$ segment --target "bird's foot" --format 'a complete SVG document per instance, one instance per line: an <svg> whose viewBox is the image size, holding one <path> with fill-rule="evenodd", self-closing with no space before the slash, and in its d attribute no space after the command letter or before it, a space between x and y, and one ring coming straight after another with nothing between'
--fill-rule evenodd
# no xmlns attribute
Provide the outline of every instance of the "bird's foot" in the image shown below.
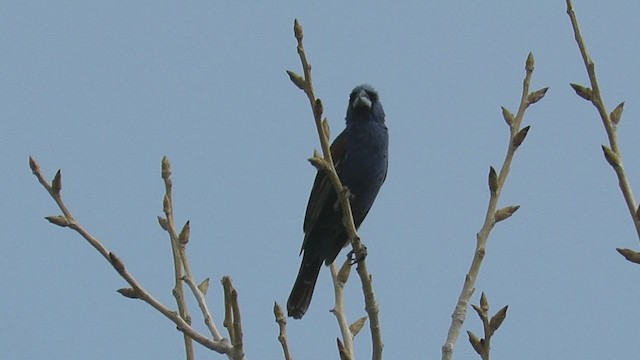
<svg viewBox="0 0 640 360"><path fill-rule="evenodd" d="M362 254L356 254L356 253L353 249L351 250L347 253L347 257L350 261L351 265L357 264L358 263L364 260L367 256L367 250L366 246L363 246L363 249Z"/></svg>

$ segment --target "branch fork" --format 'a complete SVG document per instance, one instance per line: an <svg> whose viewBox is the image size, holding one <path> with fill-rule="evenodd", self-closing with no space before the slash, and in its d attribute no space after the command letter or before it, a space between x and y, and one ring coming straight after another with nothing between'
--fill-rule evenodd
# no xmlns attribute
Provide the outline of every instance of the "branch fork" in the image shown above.
<svg viewBox="0 0 640 360"><path fill-rule="evenodd" d="M190 228L189 221L184 225L180 233L176 231L173 214L172 185L170 165L166 156L162 161L162 177L164 181L166 192L163 198L163 210L166 217L158 217L159 224L170 236L174 257L175 285L173 293L178 305L178 311L172 310L153 297L129 272L123 260L114 253L108 250L105 246L78 223L66 206L61 196L62 184L62 175L59 169L50 184L44 177L40 167L34 158L29 157L29 166L34 175L56 203L63 215L49 216L45 217L50 223L63 227L67 227L75 231L100 253L113 267L120 276L131 286L116 291L127 298L141 300L157 310L176 325L177 329L183 333L185 346L186 358L191 360L195 358L193 346L194 341L211 350L227 355L229 359L238 360L244 359L240 314L236 291L231 284L230 278L225 277L224 283L225 294L231 294L229 301L224 304L234 314L231 321L232 327L230 341L221 336L214 323L207 305L205 298L208 286L208 278L197 286L194 280L186 253L186 246L189 240ZM187 284L196 299L203 316L205 324L212 335L206 336L191 326L191 317L188 312L182 285L183 282Z"/></svg>
<svg viewBox="0 0 640 360"><path fill-rule="evenodd" d="M529 53L525 62L525 76L523 81L521 98L518 111L515 115L506 108L501 106L502 115L510 131L510 135L506 155L499 172L491 165L488 176L488 184L490 192L490 197L482 227L476 235L476 249L468 272L465 278L462 289L455 307L451 316L452 320L445 342L442 347L442 360L448 360L452 359L454 347L465 319L469 301L475 290L475 283L480 271L481 265L486 253L487 242L491 231L496 223L508 219L519 209L520 205L512 205L501 208L497 207L501 192L506 182L515 153L523 143L531 127L520 128L527 108L541 100L545 95L548 89L547 87L531 92L529 90L530 82L535 66L535 61L532 53Z"/></svg>

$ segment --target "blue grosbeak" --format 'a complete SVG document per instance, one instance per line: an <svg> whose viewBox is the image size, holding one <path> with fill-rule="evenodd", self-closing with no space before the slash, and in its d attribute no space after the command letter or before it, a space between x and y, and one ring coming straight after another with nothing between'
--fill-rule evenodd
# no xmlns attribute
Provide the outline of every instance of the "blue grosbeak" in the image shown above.
<svg viewBox="0 0 640 360"><path fill-rule="evenodd" d="M331 151L337 173L341 180L352 196L351 206L355 224L358 228L369 211L386 177L388 164L388 133L385 121L385 114L376 91L370 85L360 85L351 92L346 117L346 129L338 135L331 146ZM303 257L301 266L287 303L288 315L297 319L301 318L308 309L320 269L323 262L327 265L331 264L348 241L348 236L342 222L342 212L338 203L338 198L334 187L324 171L318 171L311 192L306 211L303 228L305 235L301 251Z"/></svg>

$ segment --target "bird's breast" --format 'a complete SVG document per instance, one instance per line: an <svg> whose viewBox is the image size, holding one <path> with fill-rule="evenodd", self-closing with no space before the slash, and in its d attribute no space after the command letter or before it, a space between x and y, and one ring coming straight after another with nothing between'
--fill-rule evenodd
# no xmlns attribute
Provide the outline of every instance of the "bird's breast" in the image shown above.
<svg viewBox="0 0 640 360"><path fill-rule="evenodd" d="M386 176L388 160L388 135L385 127L368 126L349 128L346 153L344 158L341 162L340 176L342 181L356 197L356 202L358 193L377 192L383 181Z"/></svg>

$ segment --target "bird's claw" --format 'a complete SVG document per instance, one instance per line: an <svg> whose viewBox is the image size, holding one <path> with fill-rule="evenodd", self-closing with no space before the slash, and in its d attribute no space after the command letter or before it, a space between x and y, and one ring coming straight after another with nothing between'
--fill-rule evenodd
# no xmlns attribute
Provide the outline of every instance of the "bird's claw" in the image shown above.
<svg viewBox="0 0 640 360"><path fill-rule="evenodd" d="M363 246L361 255L356 254L356 253L353 249L351 250L347 253L347 257L349 260L351 265L353 265L357 264L362 261L367 257L367 250L366 246Z"/></svg>

